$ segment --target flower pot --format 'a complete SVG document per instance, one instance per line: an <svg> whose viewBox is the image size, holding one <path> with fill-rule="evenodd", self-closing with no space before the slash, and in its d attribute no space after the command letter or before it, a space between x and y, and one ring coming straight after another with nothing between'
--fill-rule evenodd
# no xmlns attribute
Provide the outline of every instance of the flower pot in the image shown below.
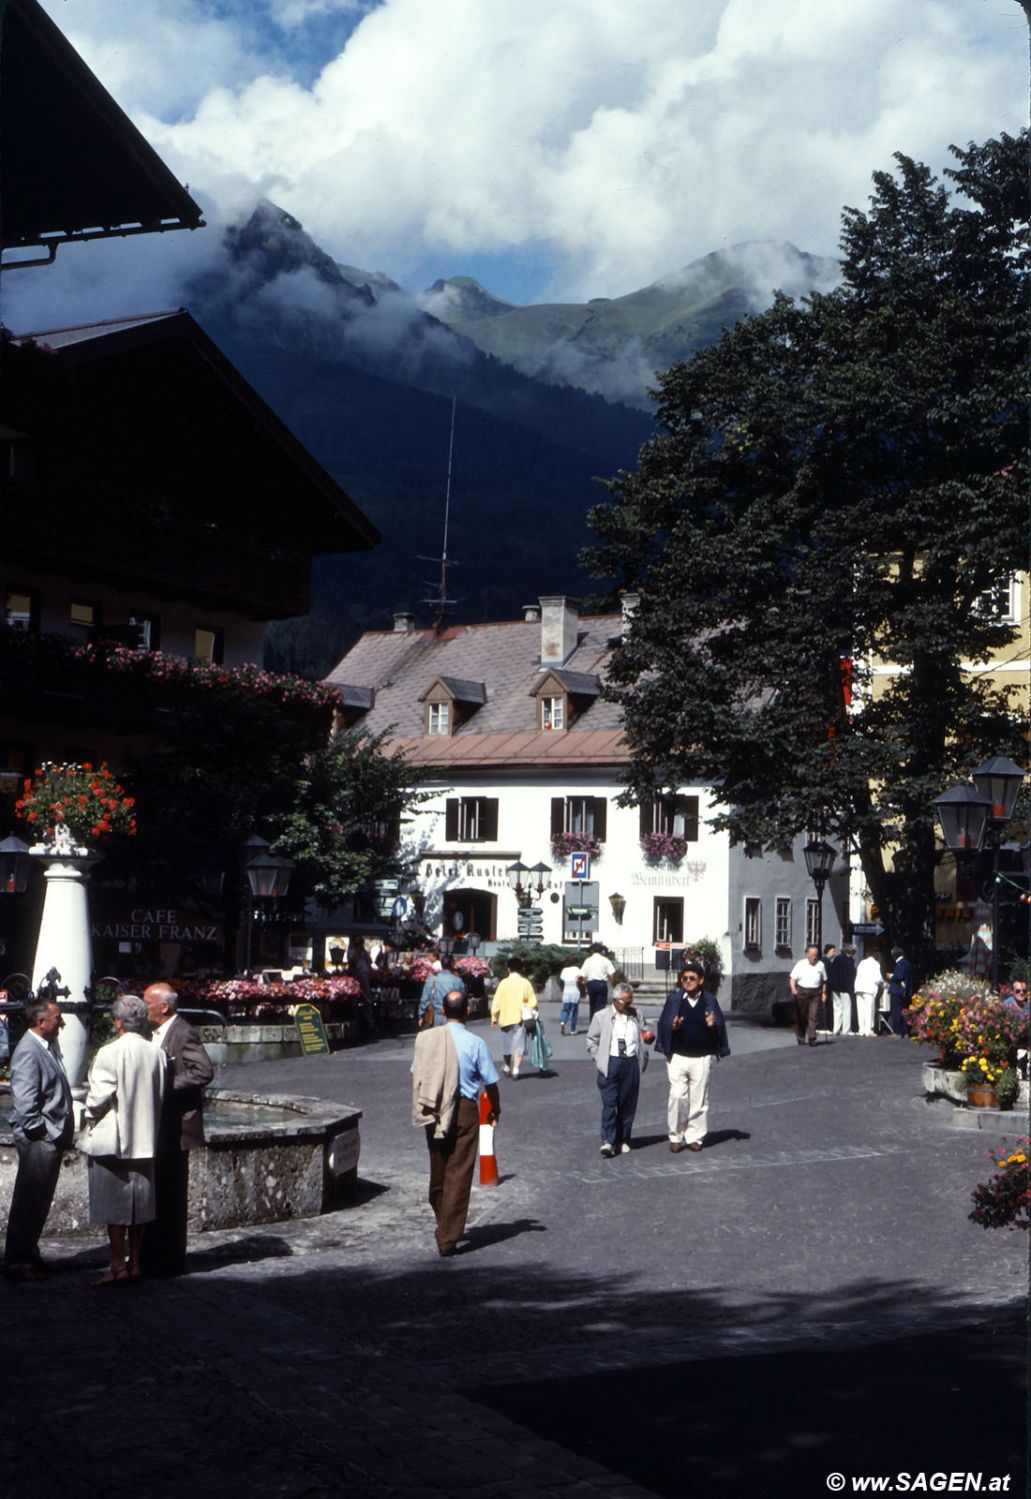
<svg viewBox="0 0 1031 1499"><path fill-rule="evenodd" d="M974 1108L998 1108L998 1098L993 1084L983 1081L969 1081L967 1088L967 1098L968 1106Z"/></svg>

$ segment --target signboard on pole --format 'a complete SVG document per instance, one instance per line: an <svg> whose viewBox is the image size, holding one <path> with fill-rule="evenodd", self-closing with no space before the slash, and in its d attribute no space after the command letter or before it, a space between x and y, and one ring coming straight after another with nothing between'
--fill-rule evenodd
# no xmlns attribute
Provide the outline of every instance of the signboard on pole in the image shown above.
<svg viewBox="0 0 1031 1499"><path fill-rule="evenodd" d="M570 880L575 881L587 881L590 876L590 855L585 852L573 852L571 856L571 867Z"/></svg>

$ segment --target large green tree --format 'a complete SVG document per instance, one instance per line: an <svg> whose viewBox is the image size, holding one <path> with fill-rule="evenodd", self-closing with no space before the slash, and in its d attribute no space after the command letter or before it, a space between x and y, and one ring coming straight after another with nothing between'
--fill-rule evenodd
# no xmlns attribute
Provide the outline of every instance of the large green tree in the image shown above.
<svg viewBox="0 0 1031 1499"><path fill-rule="evenodd" d="M637 472L619 474L590 518L598 540L587 556L594 571L642 594L632 627L612 660L612 690L623 705L634 758L628 793L633 800L657 786L709 781L720 799L719 821L736 841L772 849L817 824L856 853L891 937L925 952L933 934L934 796L988 752L1016 750L1015 706L975 668L1015 639L1013 630L978 601L998 580L1027 566L1027 415L1028 289L1026 140L1004 137L959 151L945 183L902 154L893 173L876 173L870 207L842 214L842 283L833 293L776 305L728 330L720 342L659 377L657 435L643 448ZM843 662L851 663L854 701L848 710L842 690Z"/></svg>

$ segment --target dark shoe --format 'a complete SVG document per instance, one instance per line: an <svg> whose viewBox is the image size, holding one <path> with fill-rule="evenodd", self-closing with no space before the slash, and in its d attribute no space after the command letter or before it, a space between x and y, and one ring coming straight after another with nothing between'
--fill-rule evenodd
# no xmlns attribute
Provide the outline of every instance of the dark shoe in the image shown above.
<svg viewBox="0 0 1031 1499"><path fill-rule="evenodd" d="M685 1147L692 1152L700 1152L703 1148L702 1142L691 1142Z"/></svg>
<svg viewBox="0 0 1031 1499"><path fill-rule="evenodd" d="M680 1141L672 1141L669 1145L670 1152L676 1154L682 1152L686 1147L684 1143Z"/></svg>
<svg viewBox="0 0 1031 1499"><path fill-rule="evenodd" d="M615 1147L608 1142L604 1142L600 1148L600 1153L603 1157L610 1158L614 1157L616 1153Z"/></svg>
<svg viewBox="0 0 1031 1499"><path fill-rule="evenodd" d="M440 1257L454 1257L457 1253L457 1247L453 1245L448 1247L442 1247L438 1246L438 1253Z"/></svg>
<svg viewBox="0 0 1031 1499"><path fill-rule="evenodd" d="M815 1038L808 1041L807 1043L810 1047L814 1047L818 1044Z"/></svg>
<svg viewBox="0 0 1031 1499"><path fill-rule="evenodd" d="M8 1279L17 1282L37 1283L46 1281L51 1278L51 1273L41 1265L29 1265L10 1269L5 1272Z"/></svg>

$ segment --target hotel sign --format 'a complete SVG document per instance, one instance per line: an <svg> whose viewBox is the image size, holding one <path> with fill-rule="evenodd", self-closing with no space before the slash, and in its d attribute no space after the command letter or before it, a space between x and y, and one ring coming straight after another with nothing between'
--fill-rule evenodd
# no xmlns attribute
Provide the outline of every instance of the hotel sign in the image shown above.
<svg viewBox="0 0 1031 1499"><path fill-rule="evenodd" d="M222 936L220 927L201 918L197 913L181 912L175 908L156 908L136 907L110 920L96 919L91 922L92 938L141 941L186 942L219 942Z"/></svg>

